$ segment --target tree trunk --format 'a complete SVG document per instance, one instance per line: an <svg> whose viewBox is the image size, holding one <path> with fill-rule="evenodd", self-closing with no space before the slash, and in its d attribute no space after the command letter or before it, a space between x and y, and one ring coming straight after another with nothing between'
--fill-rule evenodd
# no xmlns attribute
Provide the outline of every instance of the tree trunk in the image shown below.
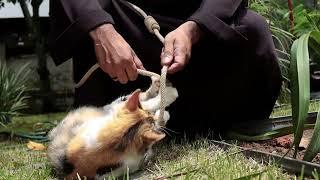
<svg viewBox="0 0 320 180"><path fill-rule="evenodd" d="M0 65L2 63L6 63L6 55L5 42L0 39Z"/></svg>
<svg viewBox="0 0 320 180"><path fill-rule="evenodd" d="M39 8L42 2L42 0L32 0L31 3L33 10L33 16L32 18L34 26L34 30L35 46L35 51L37 55L38 59L38 66L37 70L40 78L40 92L43 98L42 97L43 105L43 112L48 112L52 111L53 105L53 94L51 90L50 78L50 74L47 67L46 43L46 38L42 35L40 21L39 12Z"/></svg>
<svg viewBox="0 0 320 180"><path fill-rule="evenodd" d="M42 2L42 0L32 0L31 3L33 12L33 16L31 17L29 10L27 6L26 0L18 0L19 3L26 21L29 33L31 33L32 38L35 42L35 52L37 56L38 60L38 66L37 71L39 75L40 79L40 92L42 99L43 104L43 108L42 111L44 112L48 112L52 110L53 104L53 100L50 82L49 72L47 68L46 42L45 37L43 37L41 30L39 12L39 8Z"/></svg>
<svg viewBox="0 0 320 180"><path fill-rule="evenodd" d="M19 3L25 19L27 24L28 31L31 33L33 33L34 29L32 28L34 28L31 15L30 14L29 10L27 6L26 0L18 0Z"/></svg>

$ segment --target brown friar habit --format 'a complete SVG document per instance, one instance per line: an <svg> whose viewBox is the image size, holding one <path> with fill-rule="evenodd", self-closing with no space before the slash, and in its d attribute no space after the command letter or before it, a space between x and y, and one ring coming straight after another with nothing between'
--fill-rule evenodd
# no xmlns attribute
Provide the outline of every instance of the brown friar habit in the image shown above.
<svg viewBox="0 0 320 180"><path fill-rule="evenodd" d="M161 27L160 32L164 35L173 30L183 23L189 20L197 22L205 35L198 44L194 45L190 62L183 71L168 76L169 80L176 86L179 92L179 99L169 108L171 116L168 126L174 129L185 129L214 128L228 126L232 122L236 122L248 120L256 120L268 118L276 101L282 81L272 38L265 19L247 8L247 2L240 0L130 0L135 4L154 17L159 23ZM57 65L73 57L74 71L74 79L77 83L84 74L96 61L93 43L88 35L89 31L104 23L112 23L118 31L126 40L134 50L143 63L146 69L160 73L160 53L163 46L156 37L148 32L140 15L124 0L50 0L50 8L51 30L49 40L51 54ZM147 88L149 84L149 78L139 76L138 80L124 85L113 81L99 69L81 88L75 90L75 105L95 105L100 106L108 103L115 98L133 91L137 88Z"/></svg>

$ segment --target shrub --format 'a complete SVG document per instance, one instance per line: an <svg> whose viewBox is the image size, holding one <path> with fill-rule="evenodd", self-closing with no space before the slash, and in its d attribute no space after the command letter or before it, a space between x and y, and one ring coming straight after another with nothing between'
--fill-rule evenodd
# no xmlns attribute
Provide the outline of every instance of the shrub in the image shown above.
<svg viewBox="0 0 320 180"><path fill-rule="evenodd" d="M27 102L28 96L26 95L27 87L27 77L30 72L31 71L27 70L28 64L25 65L21 67L14 71L10 68L4 62L0 62L0 124L4 125L5 124L9 122L11 116L16 115L18 115L20 111L27 108L28 107Z"/></svg>

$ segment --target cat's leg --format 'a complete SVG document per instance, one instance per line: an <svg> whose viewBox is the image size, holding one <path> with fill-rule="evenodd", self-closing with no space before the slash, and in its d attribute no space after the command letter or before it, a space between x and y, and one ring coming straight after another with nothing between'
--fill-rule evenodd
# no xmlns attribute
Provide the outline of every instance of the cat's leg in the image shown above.
<svg viewBox="0 0 320 180"><path fill-rule="evenodd" d="M159 128L164 127L170 118L170 115L168 111L164 111L163 118L162 120L159 120L160 112L160 110L157 110L155 114L155 119L157 120L156 123L156 127Z"/></svg>
<svg viewBox="0 0 320 180"><path fill-rule="evenodd" d="M155 111L160 109L160 107L161 97L159 93L158 95L153 98L150 99L145 101L141 101L140 103L143 109L151 112L155 112ZM178 95L177 89L173 87L166 87L165 98L165 107L167 107L171 104L177 99Z"/></svg>
<svg viewBox="0 0 320 180"><path fill-rule="evenodd" d="M144 157L139 166L140 166L140 170L141 168L142 170L146 168L148 164L148 163L154 156L153 150L150 146L147 151L144 155Z"/></svg>
<svg viewBox="0 0 320 180"><path fill-rule="evenodd" d="M166 100L165 107L167 107L173 103L178 97L178 93L177 89L171 86L167 86L166 89L165 98Z"/></svg>
<svg viewBox="0 0 320 180"><path fill-rule="evenodd" d="M159 79L155 77L151 77L152 82L149 88L150 89L148 89L144 92L140 93L140 97L139 95L140 101L145 101L154 97L158 95L160 87L160 81Z"/></svg>
<svg viewBox="0 0 320 180"><path fill-rule="evenodd" d="M156 97L149 99L145 101L140 101L140 104L142 108L143 109L150 112L154 112L160 108L160 104L161 98L160 100L160 95L157 95Z"/></svg>

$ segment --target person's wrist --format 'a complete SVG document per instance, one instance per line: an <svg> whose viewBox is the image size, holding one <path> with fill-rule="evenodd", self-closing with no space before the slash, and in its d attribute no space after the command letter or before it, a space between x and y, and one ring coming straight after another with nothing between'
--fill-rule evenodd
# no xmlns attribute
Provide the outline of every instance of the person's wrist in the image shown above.
<svg viewBox="0 0 320 180"><path fill-rule="evenodd" d="M110 34L108 33L113 33L115 30L112 24L103 24L99 26L89 32L89 34L93 41L99 43L100 41L99 37L101 37L98 35L105 33Z"/></svg>
<svg viewBox="0 0 320 180"><path fill-rule="evenodd" d="M184 23L183 26L184 29L187 34L191 39L192 44L194 44L198 42L201 38L203 33L196 22L192 21L188 21Z"/></svg>

